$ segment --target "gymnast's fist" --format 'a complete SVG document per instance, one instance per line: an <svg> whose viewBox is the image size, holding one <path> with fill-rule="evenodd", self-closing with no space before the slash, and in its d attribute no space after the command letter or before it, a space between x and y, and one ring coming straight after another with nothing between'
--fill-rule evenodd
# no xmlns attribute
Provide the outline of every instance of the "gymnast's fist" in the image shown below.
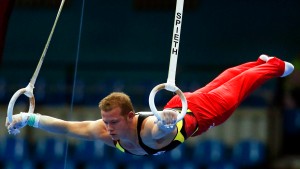
<svg viewBox="0 0 300 169"><path fill-rule="evenodd" d="M5 125L7 128L9 134L13 134L15 135L19 133L20 133L20 132L19 128L20 129L27 125L28 117L29 119L29 115L28 113L24 113L22 112L18 114L12 116L13 121L10 123L8 122L8 118L6 118L6 122Z"/></svg>
<svg viewBox="0 0 300 169"><path fill-rule="evenodd" d="M158 125L161 127L172 129L173 129L176 124L177 120L177 115L178 117L179 112L173 109L165 109L161 112L159 112L159 113L161 120L158 121Z"/></svg>

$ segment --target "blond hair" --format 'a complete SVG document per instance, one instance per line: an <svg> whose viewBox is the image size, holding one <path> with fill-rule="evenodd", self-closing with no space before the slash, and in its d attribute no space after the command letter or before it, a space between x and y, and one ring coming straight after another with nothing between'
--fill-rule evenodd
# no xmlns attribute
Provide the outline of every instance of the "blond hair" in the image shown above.
<svg viewBox="0 0 300 169"><path fill-rule="evenodd" d="M104 98L99 102L99 106L100 110L105 111L109 111L117 107L120 107L121 109L121 115L126 115L131 111L135 112L134 111L134 110L130 97L126 94L122 92L113 92Z"/></svg>

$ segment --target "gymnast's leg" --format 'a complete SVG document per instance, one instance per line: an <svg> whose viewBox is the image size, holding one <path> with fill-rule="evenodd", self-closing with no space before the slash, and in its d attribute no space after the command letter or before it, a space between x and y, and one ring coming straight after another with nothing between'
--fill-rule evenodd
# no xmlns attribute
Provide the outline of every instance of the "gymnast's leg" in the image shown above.
<svg viewBox="0 0 300 169"><path fill-rule="evenodd" d="M266 81L276 77L285 76L289 74L293 71L293 66L289 63L284 62L277 58L272 58L265 63L255 66L249 69L242 72L236 76L232 78L218 87L212 90L207 93L199 92L194 92L189 95L189 107L192 111L198 122L199 130L192 136L197 136L204 132L212 126L216 126L219 125L229 118L243 100L252 92Z"/></svg>
<svg viewBox="0 0 300 169"><path fill-rule="evenodd" d="M198 97L202 98L201 97L200 95L202 95L205 93L207 93L223 84L234 77L243 72L253 67L260 65L264 63L268 60L268 56L264 55L262 55L255 61L246 63L230 68L226 70L217 77L211 82L205 86L191 93L188 93L187 91L186 96L187 98L191 96L193 98L199 99ZM166 104L165 108L173 108L177 107L177 108L181 107L181 100L178 95L176 95ZM196 106L199 103L195 103ZM189 109L191 106L192 105L189 105Z"/></svg>
<svg viewBox="0 0 300 169"><path fill-rule="evenodd" d="M206 93L218 87L226 82L232 78L245 71L246 70L264 63L268 60L268 56L266 55L261 55L256 61L245 63L231 68L227 69L212 81L205 86L195 91L196 92L201 92Z"/></svg>
<svg viewBox="0 0 300 169"><path fill-rule="evenodd" d="M246 97L252 92L267 81L273 78L282 76L285 72L286 63L281 60L277 58L272 58L267 62L249 69L236 76L217 88L209 92L209 99L214 101L214 107L215 111L214 112L217 118L216 125L220 124L226 120L233 112Z"/></svg>

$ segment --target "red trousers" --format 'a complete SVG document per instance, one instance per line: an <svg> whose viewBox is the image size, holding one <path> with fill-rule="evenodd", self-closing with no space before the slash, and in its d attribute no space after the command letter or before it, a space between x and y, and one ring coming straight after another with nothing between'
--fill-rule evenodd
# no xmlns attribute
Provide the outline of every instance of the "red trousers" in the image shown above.
<svg viewBox="0 0 300 169"><path fill-rule="evenodd" d="M252 92L259 87L265 82L270 79L281 76L284 72L285 66L284 62L277 57L266 62L259 59L254 62L250 62L227 69L212 81L204 87L192 92L185 93L188 105L188 109L192 111L193 116L187 114L184 118L185 120L185 130L188 137L199 135L209 129L210 127L219 125L229 118L243 100ZM181 101L177 94L165 106L165 108L181 108ZM194 131L198 125L198 131Z"/></svg>

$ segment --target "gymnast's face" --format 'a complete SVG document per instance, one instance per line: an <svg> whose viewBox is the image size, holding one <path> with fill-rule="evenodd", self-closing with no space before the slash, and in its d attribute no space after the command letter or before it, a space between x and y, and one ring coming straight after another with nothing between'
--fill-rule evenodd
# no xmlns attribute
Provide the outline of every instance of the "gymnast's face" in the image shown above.
<svg viewBox="0 0 300 169"><path fill-rule="evenodd" d="M113 140L118 140L125 136L128 131L128 120L126 116L122 116L121 113L121 109L120 107L116 107L109 111L101 111L102 119L105 124L108 134L110 135Z"/></svg>

